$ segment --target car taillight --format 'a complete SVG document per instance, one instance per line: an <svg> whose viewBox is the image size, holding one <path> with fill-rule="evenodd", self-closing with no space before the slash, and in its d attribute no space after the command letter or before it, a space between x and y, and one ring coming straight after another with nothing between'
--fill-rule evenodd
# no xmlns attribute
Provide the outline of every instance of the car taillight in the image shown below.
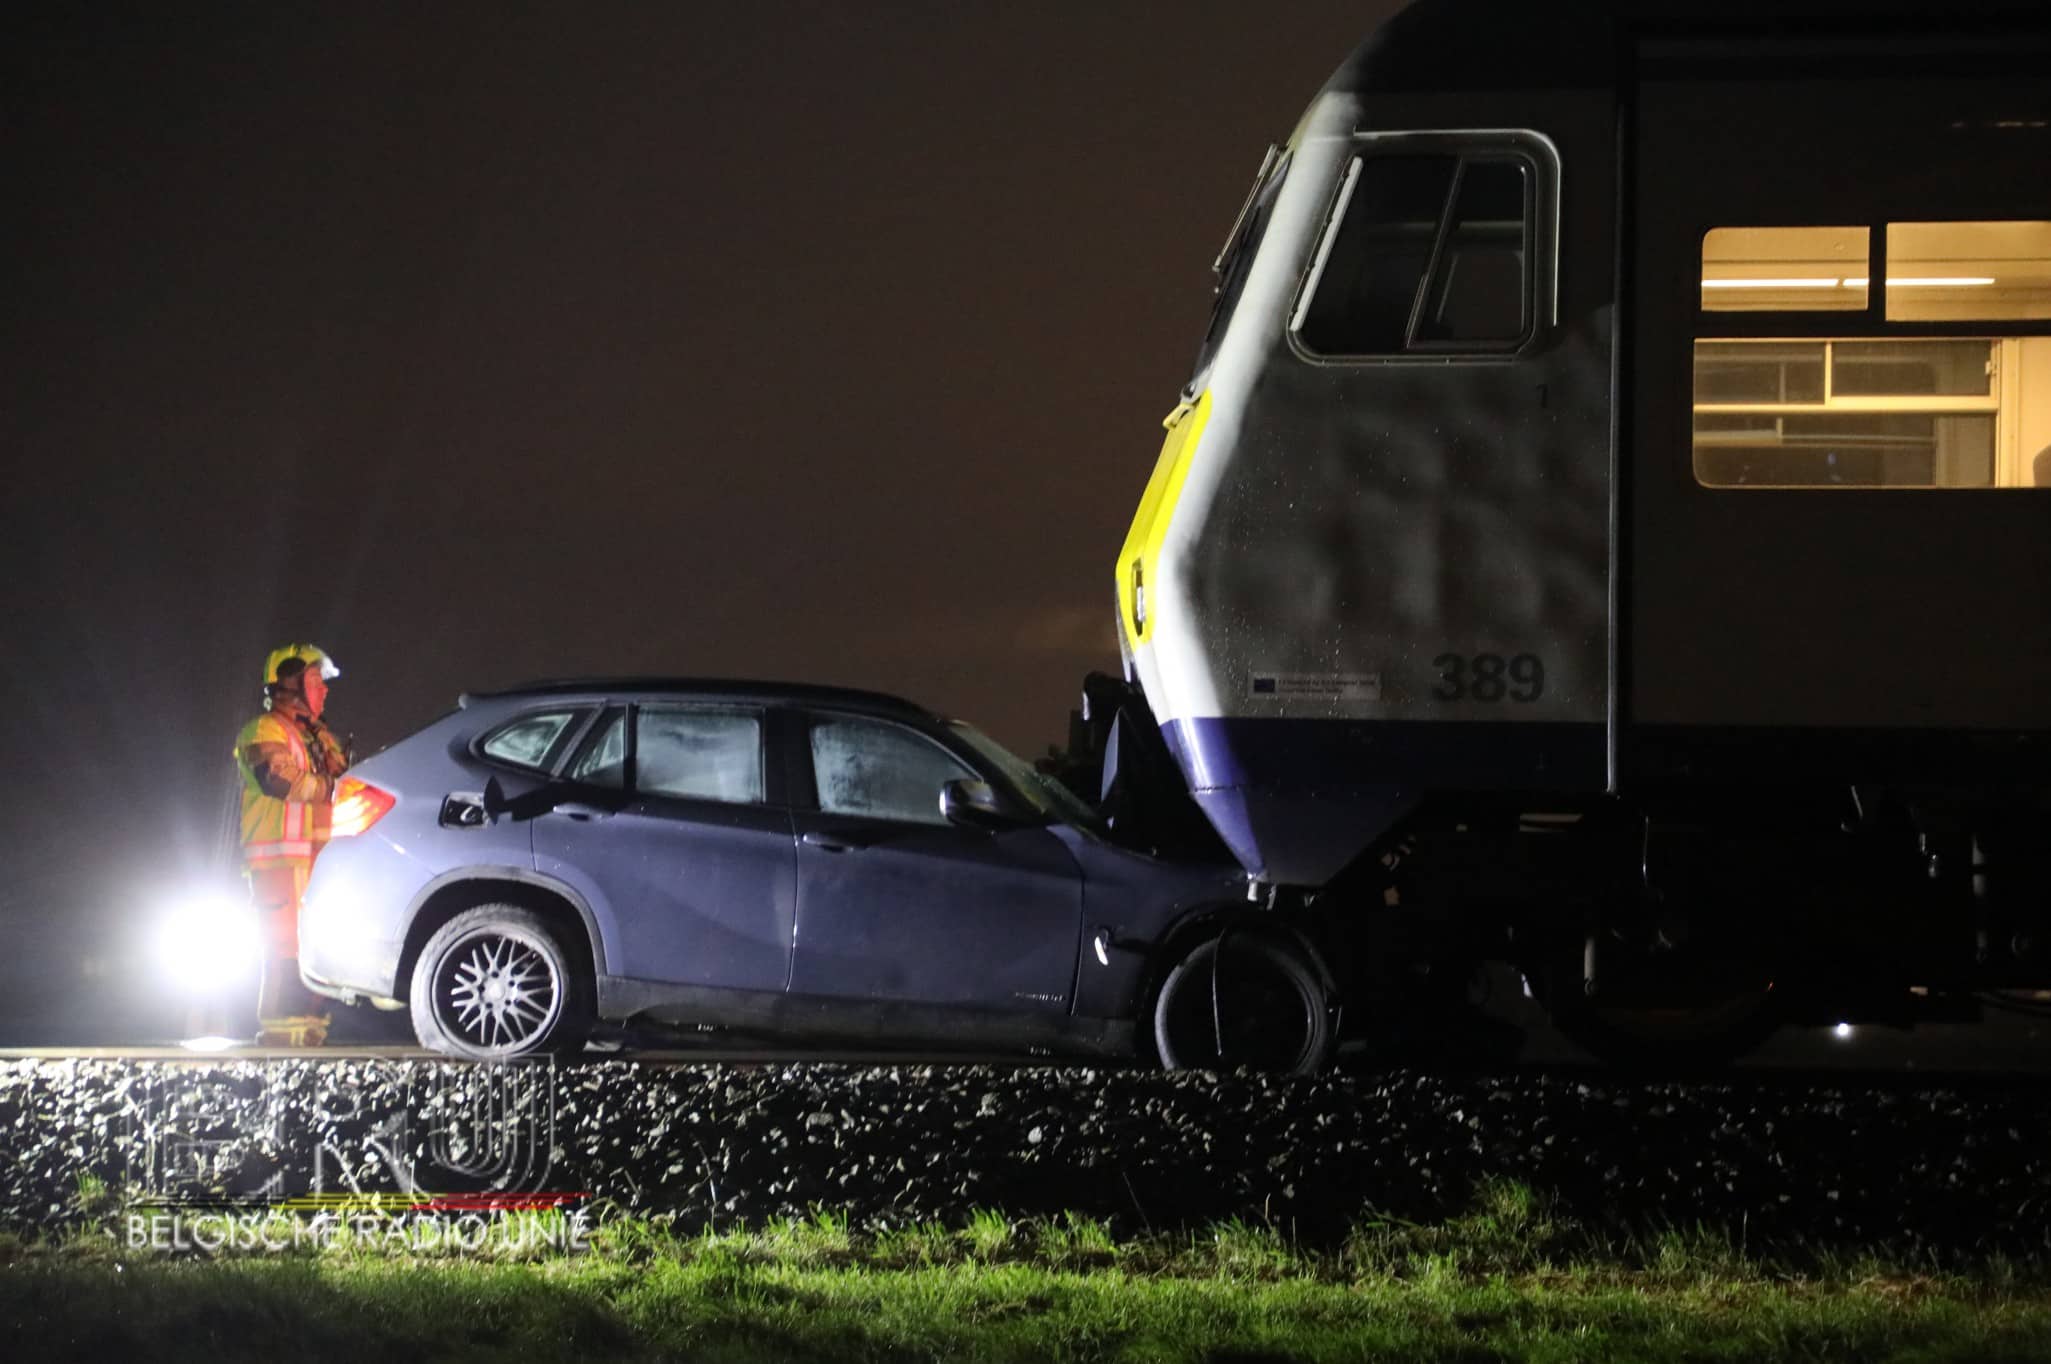
<svg viewBox="0 0 2051 1364"><path fill-rule="evenodd" d="M353 836L366 831L394 807L397 798L392 794L356 778L344 777L338 782L334 797L330 830L330 838Z"/></svg>

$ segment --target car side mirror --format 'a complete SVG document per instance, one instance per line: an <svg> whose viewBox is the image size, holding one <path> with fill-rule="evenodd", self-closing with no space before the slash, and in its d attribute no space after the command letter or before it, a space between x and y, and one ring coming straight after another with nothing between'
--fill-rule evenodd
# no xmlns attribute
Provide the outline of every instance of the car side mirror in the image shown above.
<svg viewBox="0 0 2051 1364"><path fill-rule="evenodd" d="M1013 827L1021 822L1020 817L989 783L981 780L957 779L946 782L941 788L939 802L941 814L952 824L963 827L992 831Z"/></svg>

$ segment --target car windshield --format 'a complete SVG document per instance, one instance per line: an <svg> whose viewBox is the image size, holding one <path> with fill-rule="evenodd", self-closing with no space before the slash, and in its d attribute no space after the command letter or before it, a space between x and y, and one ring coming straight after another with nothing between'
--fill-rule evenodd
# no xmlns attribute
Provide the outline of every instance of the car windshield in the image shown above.
<svg viewBox="0 0 2051 1364"><path fill-rule="evenodd" d="M1077 826L1094 835L1107 836L1107 829L1093 809L1059 782L1039 772L1028 763L971 725L960 721L950 721L950 728L979 754L997 766L1009 783L1041 813Z"/></svg>

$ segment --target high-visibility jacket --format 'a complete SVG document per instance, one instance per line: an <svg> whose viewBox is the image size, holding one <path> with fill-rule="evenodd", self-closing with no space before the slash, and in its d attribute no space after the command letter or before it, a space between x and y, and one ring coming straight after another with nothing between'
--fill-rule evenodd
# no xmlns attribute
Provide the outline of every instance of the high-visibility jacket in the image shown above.
<svg viewBox="0 0 2051 1364"><path fill-rule="evenodd" d="M335 782L347 766L342 746L324 724L302 712L274 710L257 715L237 735L235 753L242 777L241 806L242 860L253 868L282 862L309 865L319 847L328 841Z"/></svg>

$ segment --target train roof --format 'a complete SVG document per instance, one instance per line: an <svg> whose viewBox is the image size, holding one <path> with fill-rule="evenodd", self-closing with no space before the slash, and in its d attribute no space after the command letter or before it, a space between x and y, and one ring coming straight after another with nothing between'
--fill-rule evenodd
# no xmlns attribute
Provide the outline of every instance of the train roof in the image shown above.
<svg viewBox="0 0 2051 1364"><path fill-rule="evenodd" d="M2051 11L2042 0L1976 0L1970 7L1917 0L1551 0L1416 0L1373 32L1339 69L1326 91L1363 94L1617 87L1623 67L1624 42L1641 36L1722 46L1766 39L1862 38L1920 43L1934 36L2003 39L2026 36L2038 52L2051 38Z"/></svg>

